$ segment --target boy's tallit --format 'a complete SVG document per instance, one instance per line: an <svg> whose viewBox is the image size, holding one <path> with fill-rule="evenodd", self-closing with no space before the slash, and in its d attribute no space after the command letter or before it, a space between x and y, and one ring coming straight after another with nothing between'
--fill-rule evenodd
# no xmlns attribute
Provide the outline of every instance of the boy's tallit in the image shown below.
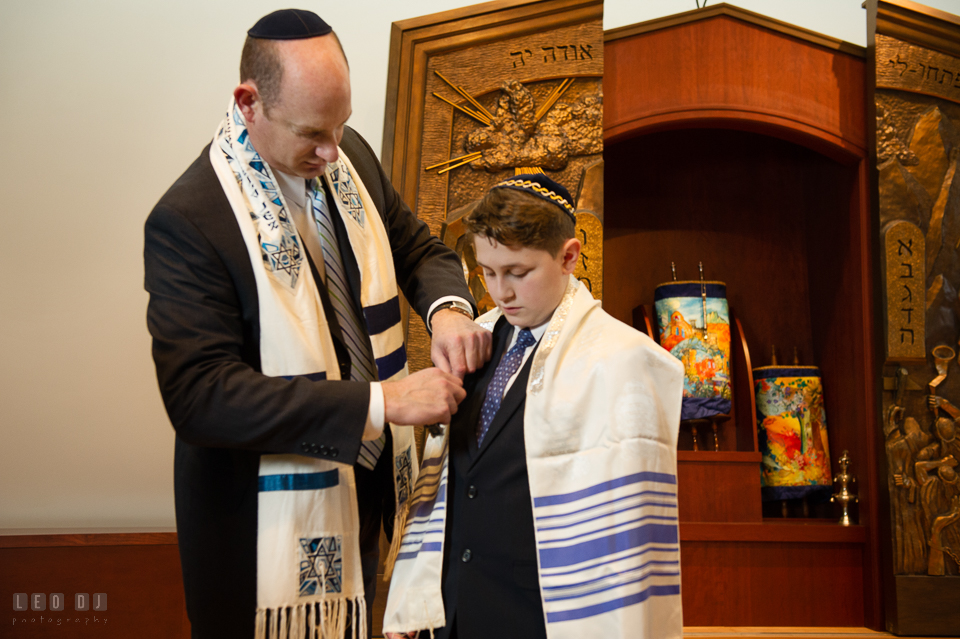
<svg viewBox="0 0 960 639"><path fill-rule="evenodd" d="M607 315L573 276L534 356L528 383L524 419L524 435L538 555L540 588L548 639L653 637L667 639L682 637L676 479L676 452L683 379L682 364L644 335ZM384 630L390 632L435 629L446 625L441 586L446 506L447 444L445 435L428 439L421 474L415 488L387 602ZM501 314L495 309L477 320L490 329Z"/></svg>

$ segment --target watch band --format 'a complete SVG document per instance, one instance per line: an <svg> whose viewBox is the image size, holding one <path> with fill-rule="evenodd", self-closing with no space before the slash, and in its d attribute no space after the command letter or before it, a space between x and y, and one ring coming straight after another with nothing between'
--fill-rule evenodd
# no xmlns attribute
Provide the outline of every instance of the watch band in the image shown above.
<svg viewBox="0 0 960 639"><path fill-rule="evenodd" d="M472 320L474 318L472 309L467 305L462 302L456 301L450 301L439 304L430 316L431 325L433 316L438 312L442 310L451 310L464 315Z"/></svg>

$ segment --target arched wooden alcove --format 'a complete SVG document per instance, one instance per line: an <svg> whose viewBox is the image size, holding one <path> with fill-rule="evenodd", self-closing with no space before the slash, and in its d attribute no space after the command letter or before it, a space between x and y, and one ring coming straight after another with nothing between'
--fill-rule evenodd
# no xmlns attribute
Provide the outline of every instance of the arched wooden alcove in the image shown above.
<svg viewBox="0 0 960 639"><path fill-rule="evenodd" d="M801 363L821 366L832 460L849 449L860 483L859 526L838 527L829 506L814 507L812 518L775 518L761 508L754 417L741 407L722 432L721 452L681 450L679 477L684 610L685 626L882 626L876 473L876 375L873 348L873 233L869 213L864 51L860 48L723 4L605 33L605 309L629 324L638 305L652 306L655 286L671 278L670 262L676 262L679 279L695 279L702 260L708 279L725 280L732 313L741 321L755 367L769 363L770 345L789 357L796 346ZM740 387L734 396L747 396L754 391Z"/></svg>

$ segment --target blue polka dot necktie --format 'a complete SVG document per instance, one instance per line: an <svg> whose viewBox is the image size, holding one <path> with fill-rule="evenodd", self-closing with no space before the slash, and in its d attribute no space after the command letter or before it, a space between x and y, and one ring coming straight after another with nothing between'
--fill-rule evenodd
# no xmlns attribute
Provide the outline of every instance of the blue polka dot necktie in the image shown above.
<svg viewBox="0 0 960 639"><path fill-rule="evenodd" d="M488 387L481 411L480 422L477 433L478 448L480 446L500 406L506 385L509 380L517 371L521 364L525 350L537 342L528 328L524 328L519 333L516 343L501 360Z"/></svg>

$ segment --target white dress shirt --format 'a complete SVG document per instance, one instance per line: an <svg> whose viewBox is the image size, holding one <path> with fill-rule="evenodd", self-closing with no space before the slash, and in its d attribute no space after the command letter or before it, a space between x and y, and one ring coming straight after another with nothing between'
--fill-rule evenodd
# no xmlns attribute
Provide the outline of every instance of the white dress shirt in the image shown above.
<svg viewBox="0 0 960 639"><path fill-rule="evenodd" d="M504 397L519 374L533 350L543 336L549 324L549 320L543 324L535 328L530 329L532 335L535 341L533 345L527 347L524 352L520 365L517 370L508 380L504 390ZM516 344L521 328L515 327L507 348L504 352L504 356Z"/></svg>

